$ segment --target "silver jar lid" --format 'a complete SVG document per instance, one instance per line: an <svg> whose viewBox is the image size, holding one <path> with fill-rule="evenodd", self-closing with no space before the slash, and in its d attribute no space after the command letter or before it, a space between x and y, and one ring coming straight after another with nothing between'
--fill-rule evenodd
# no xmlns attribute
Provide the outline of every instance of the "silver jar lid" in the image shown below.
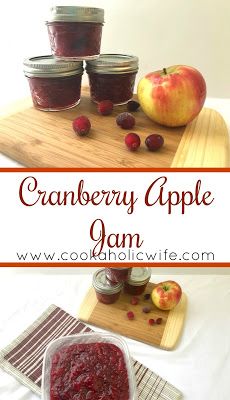
<svg viewBox="0 0 230 400"><path fill-rule="evenodd" d="M98 59L87 61L87 65L86 70L88 72L94 72L104 74L110 74L114 73L117 74L134 72L138 72L138 57L130 55L118 54L101 54Z"/></svg>
<svg viewBox="0 0 230 400"><path fill-rule="evenodd" d="M25 59L23 63L24 69L24 74L28 77L62 77L74 75L83 73L83 62L72 62L74 61L68 62L58 61L51 55L46 56L33 57Z"/></svg>
<svg viewBox="0 0 230 400"><path fill-rule="evenodd" d="M79 22L100 23L104 23L104 10L100 8L89 7L69 6L53 6L50 10L49 16L47 22L52 22L56 21L63 22Z"/></svg>
<svg viewBox="0 0 230 400"><path fill-rule="evenodd" d="M123 287L123 283L113 283L108 280L106 276L105 270L104 268L96 271L93 276L93 286L96 291L103 294L113 294L117 293L121 291Z"/></svg>
<svg viewBox="0 0 230 400"><path fill-rule="evenodd" d="M150 280L151 274L151 270L150 268L140 267L135 267L133 268L132 269L131 274L127 282L129 284L135 286L140 286L146 284Z"/></svg>

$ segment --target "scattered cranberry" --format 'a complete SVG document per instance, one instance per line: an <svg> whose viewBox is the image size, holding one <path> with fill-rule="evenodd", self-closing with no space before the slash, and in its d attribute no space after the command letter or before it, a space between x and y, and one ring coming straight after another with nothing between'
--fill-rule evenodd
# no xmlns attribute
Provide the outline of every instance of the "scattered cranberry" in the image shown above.
<svg viewBox="0 0 230 400"><path fill-rule="evenodd" d="M112 113L113 109L113 105L112 101L108 100L104 100L100 102L99 102L97 107L98 111L100 114L105 116L106 115L110 115Z"/></svg>
<svg viewBox="0 0 230 400"><path fill-rule="evenodd" d="M131 100L127 103L127 107L128 111L133 111L133 112L137 111L137 110L140 106L140 105L137 101Z"/></svg>
<svg viewBox="0 0 230 400"><path fill-rule="evenodd" d="M149 313L151 310L151 308L147 306L143 307L142 311L145 313Z"/></svg>
<svg viewBox="0 0 230 400"><path fill-rule="evenodd" d="M162 318L157 318L156 321L157 324L161 324L162 322Z"/></svg>
<svg viewBox="0 0 230 400"><path fill-rule="evenodd" d="M81 136L87 135L89 133L91 126L91 124L89 120L86 116L79 116L73 121L72 125L75 132L76 133Z"/></svg>
<svg viewBox="0 0 230 400"><path fill-rule="evenodd" d="M128 311L127 313L127 317L129 320L133 320L134 318L134 313L132 311Z"/></svg>
<svg viewBox="0 0 230 400"><path fill-rule="evenodd" d="M147 292L144 296L144 300L149 300L151 295L148 293Z"/></svg>
<svg viewBox="0 0 230 400"><path fill-rule="evenodd" d="M135 124L135 119L132 114L128 113L129 112L126 112L119 114L116 119L117 125L121 127L123 129L132 129Z"/></svg>
<svg viewBox="0 0 230 400"><path fill-rule="evenodd" d="M164 143L164 140L162 136L157 134L154 134L150 135L146 138L145 143L147 147L150 151L156 151L162 147Z"/></svg>
<svg viewBox="0 0 230 400"><path fill-rule="evenodd" d="M139 148L141 141L140 142L140 137L135 133L130 133L125 136L125 143L129 150L134 151L135 151Z"/></svg>
<svg viewBox="0 0 230 400"><path fill-rule="evenodd" d="M151 326L155 324L155 320L153 319L149 319L148 323L150 324L148 325L152 325Z"/></svg>
<svg viewBox="0 0 230 400"><path fill-rule="evenodd" d="M138 297L134 297L136 296L132 297L130 302L132 305L136 305L140 302L139 301Z"/></svg>

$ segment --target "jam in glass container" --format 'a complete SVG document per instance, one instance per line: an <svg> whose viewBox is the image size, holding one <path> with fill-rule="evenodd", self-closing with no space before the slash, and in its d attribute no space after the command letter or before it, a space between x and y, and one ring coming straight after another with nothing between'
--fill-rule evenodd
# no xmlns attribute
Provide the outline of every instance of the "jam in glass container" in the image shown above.
<svg viewBox="0 0 230 400"><path fill-rule="evenodd" d="M88 74L89 80L91 99L97 103L104 100L108 100L112 101L114 105L120 105L125 104L132 99L133 95L136 74L138 70L138 58L134 56L119 54L101 54L97 60L87 61L87 65L86 70Z"/></svg>
<svg viewBox="0 0 230 400"><path fill-rule="evenodd" d="M46 23L48 30L52 54L57 58L63 60L88 60L97 58L100 53L102 31L102 27L104 22L104 10L100 8L83 7L73 6L55 6L51 8L49 18Z"/></svg>
<svg viewBox="0 0 230 400"><path fill-rule="evenodd" d="M123 282L127 281L131 273L132 268L131 267L125 268L118 267L118 268L113 267L109 268L105 268L105 271L107 279L112 282L116 283Z"/></svg>
<svg viewBox="0 0 230 400"><path fill-rule="evenodd" d="M104 268L96 271L93 276L93 286L95 290L98 301L99 301L105 304L111 304L116 302L119 298L121 291L123 287L123 283L115 283L111 282L107 279L105 270Z"/></svg>
<svg viewBox="0 0 230 400"><path fill-rule="evenodd" d="M83 62L66 62L56 61L52 55L47 56L35 57L24 60L24 74L28 79L34 107L40 110L47 111L58 111L68 109L74 107L80 102L81 84L83 69Z"/></svg>
<svg viewBox="0 0 230 400"><path fill-rule="evenodd" d="M151 276L151 270L150 268L134 267L136 268L132 268L132 271L130 276L127 282L124 283L124 288L126 293L133 295L140 295L144 292L149 281Z"/></svg>

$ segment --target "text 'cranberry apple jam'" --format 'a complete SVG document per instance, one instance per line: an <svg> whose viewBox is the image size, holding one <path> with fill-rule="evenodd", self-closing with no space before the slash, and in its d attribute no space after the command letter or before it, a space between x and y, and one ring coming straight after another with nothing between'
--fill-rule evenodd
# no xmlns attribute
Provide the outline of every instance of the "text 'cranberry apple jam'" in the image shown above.
<svg viewBox="0 0 230 400"><path fill-rule="evenodd" d="M50 400L58 400L62 399L75 400L130 400L128 372L122 350L117 346L111 343L97 343L84 343L74 344L63 347L54 353L51 361L50 384Z"/></svg>
<svg viewBox="0 0 230 400"><path fill-rule="evenodd" d="M94 102L98 103L104 100L110 100L115 105L120 105L125 104L132 99L133 95L136 74L138 70L138 58L135 56L120 54L101 54L97 60L87 61L87 65L86 69L89 79L91 98Z"/></svg>
<svg viewBox="0 0 230 400"><path fill-rule="evenodd" d="M81 84L83 69L83 62L68 62L56 61L53 56L49 55L48 56L34 57L24 60L24 74L28 79L34 107L40 110L47 111L59 111L71 108L75 106L80 102Z"/></svg>
<svg viewBox="0 0 230 400"><path fill-rule="evenodd" d="M109 268L105 268L105 271L107 279L112 282L116 283L123 282L127 281L131 273L132 268L131 267L125 268L117 267L111 267Z"/></svg>
<svg viewBox="0 0 230 400"><path fill-rule="evenodd" d="M104 10L100 8L83 7L73 6L55 6L51 8L49 17L46 23L48 30L52 54L57 58L63 60L88 60L97 58L100 53L102 31L102 27L104 22Z"/></svg>
<svg viewBox="0 0 230 400"><path fill-rule="evenodd" d="M150 268L138 267L134 267L128 280L124 284L124 288L126 293L133 295L140 295L144 292L149 281L151 276L151 270Z"/></svg>
<svg viewBox="0 0 230 400"><path fill-rule="evenodd" d="M123 287L123 283L114 283L107 279L106 273L104 268L96 271L93 276L93 286L95 290L98 301L99 301L105 304L111 304L116 302L119 298L121 291Z"/></svg>

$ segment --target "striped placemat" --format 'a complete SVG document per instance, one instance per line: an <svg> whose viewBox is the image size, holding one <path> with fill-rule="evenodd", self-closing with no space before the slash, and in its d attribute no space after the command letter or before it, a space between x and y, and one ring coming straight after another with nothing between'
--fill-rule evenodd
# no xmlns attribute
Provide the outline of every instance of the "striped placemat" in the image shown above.
<svg viewBox="0 0 230 400"><path fill-rule="evenodd" d="M16 339L13 342L0 352L0 367L12 375L23 384L39 395L41 395L42 363L45 350L48 344L53 340L59 337L64 336L92 331L90 328L55 305L51 305L43 314ZM133 360L139 395L139 400L175 400L182 399L182 394L176 388L156 374L154 373L137 361Z"/></svg>

